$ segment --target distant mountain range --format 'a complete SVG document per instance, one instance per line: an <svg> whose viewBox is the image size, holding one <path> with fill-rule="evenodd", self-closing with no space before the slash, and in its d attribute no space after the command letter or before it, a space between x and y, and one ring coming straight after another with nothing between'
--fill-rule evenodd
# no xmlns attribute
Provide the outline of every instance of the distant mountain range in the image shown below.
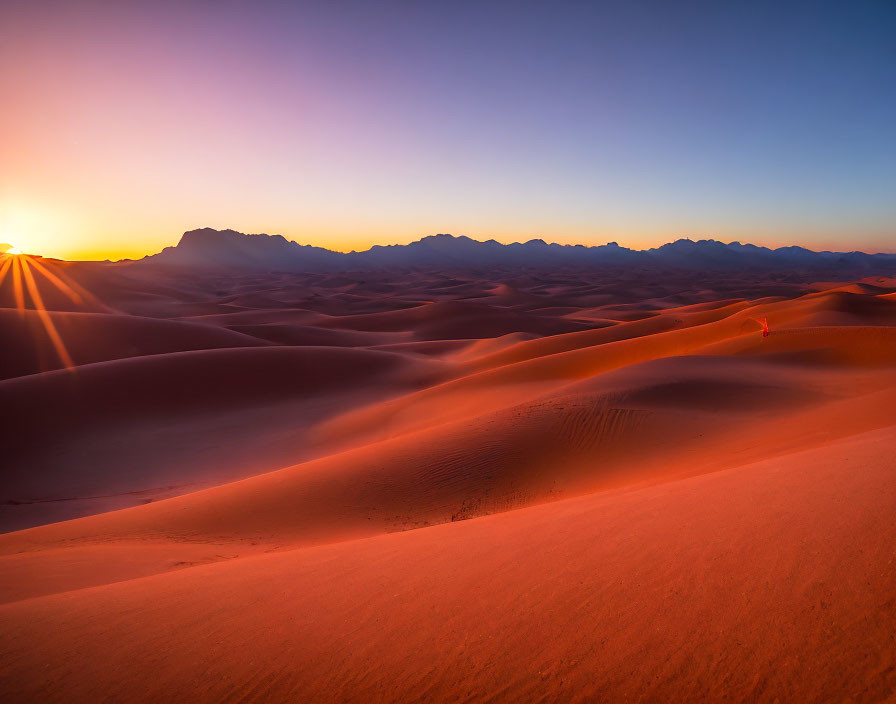
<svg viewBox="0 0 896 704"><path fill-rule="evenodd" d="M849 269L873 273L896 270L896 254L870 254L862 252L816 252L796 245L774 249L736 242L727 244L714 240L681 239L649 250L634 250L612 243L596 246L549 244L538 238L524 243L502 244L494 240L478 241L465 236L456 237L448 234L429 236L405 245L374 246L365 251L344 253L292 242L279 235L245 234L234 231L204 228L185 232L177 246L165 248L161 253L138 260L142 264L211 269L231 269L257 271L301 272L391 269L447 269L493 267L506 268L598 267L669 268L691 270L826 270Z"/></svg>

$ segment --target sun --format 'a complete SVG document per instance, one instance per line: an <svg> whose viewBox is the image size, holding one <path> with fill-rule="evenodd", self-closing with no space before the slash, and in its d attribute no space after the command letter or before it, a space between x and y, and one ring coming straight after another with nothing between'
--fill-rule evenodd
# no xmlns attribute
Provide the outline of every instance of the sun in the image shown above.
<svg viewBox="0 0 896 704"><path fill-rule="evenodd" d="M20 255L24 253L19 249L20 248L14 246L10 246L7 250L6 248L5 254L12 255Z"/></svg>

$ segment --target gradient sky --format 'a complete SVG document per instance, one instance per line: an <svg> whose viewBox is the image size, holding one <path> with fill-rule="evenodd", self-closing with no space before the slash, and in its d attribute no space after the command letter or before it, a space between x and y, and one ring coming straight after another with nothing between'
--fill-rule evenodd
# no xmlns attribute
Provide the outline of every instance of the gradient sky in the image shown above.
<svg viewBox="0 0 896 704"><path fill-rule="evenodd" d="M896 252L896 2L425 2L227 2L59 2L0 0L0 239L33 253L70 258L139 256L176 242L182 231L204 226L281 234L297 241L346 250L444 232L509 241L533 238L592 245L612 240L639 248L686 236L827 248Z"/></svg>

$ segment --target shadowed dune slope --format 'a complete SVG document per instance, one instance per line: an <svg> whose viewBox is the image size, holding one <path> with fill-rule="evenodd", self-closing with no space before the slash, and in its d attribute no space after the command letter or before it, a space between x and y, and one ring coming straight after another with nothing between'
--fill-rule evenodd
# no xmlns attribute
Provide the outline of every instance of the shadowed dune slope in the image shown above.
<svg viewBox="0 0 896 704"><path fill-rule="evenodd" d="M269 344L267 340L214 326L187 322L111 314L63 312L50 312L49 317L65 344L65 348L76 365L155 354L204 349L262 346ZM0 353L0 379L9 378L58 369L64 366L50 340L37 313L33 310L19 311L0 308L0 336L4 340Z"/></svg>
<svg viewBox="0 0 896 704"><path fill-rule="evenodd" d="M398 331L411 330L418 339L427 340L469 338L488 338L516 332L550 335L588 328L587 323L546 316L526 315L488 305L475 304L458 301L432 303L428 305L394 311L340 317L327 320L322 325L340 329L364 331Z"/></svg>
<svg viewBox="0 0 896 704"><path fill-rule="evenodd" d="M365 402L425 385L442 376L442 366L436 361L381 351L310 347L263 347L198 351L132 358L0 381L0 404L19 410L0 427L5 456L0 514L6 527L26 527L46 512L57 520L141 502L276 469L324 450L315 450L306 435L311 427L330 416Z"/></svg>
<svg viewBox="0 0 896 704"><path fill-rule="evenodd" d="M300 325L268 323L252 325L230 325L229 329L245 335L279 344L294 346L343 346L348 347L382 345L392 343L400 343L408 337L400 333L366 333L361 331L330 329L307 325Z"/></svg>

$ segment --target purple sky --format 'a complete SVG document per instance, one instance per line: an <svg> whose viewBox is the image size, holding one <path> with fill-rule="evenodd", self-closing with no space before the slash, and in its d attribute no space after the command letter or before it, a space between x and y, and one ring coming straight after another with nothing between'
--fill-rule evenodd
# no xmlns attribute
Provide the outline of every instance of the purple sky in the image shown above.
<svg viewBox="0 0 896 704"><path fill-rule="evenodd" d="M541 237L550 241L650 246L682 236L841 249L896 250L896 11L895 3L457 2L55 2L0 0L0 161L0 239L35 253L67 257L136 256L173 244L183 230L206 226L283 234L293 240L341 249L408 241L436 231L509 241Z"/></svg>

